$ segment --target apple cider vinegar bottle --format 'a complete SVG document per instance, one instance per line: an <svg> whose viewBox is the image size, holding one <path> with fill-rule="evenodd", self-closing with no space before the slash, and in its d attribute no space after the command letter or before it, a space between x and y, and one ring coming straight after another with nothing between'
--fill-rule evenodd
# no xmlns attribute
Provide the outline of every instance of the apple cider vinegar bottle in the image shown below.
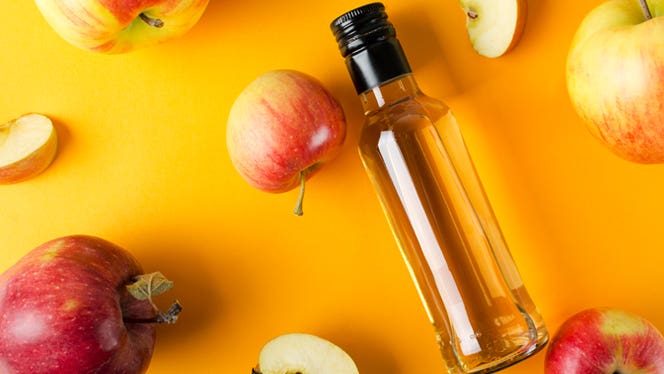
<svg viewBox="0 0 664 374"><path fill-rule="evenodd" d="M449 373L489 373L513 364L535 353L547 343L548 334L542 318L527 292L510 254L468 153L458 126L450 110L445 104L425 96L418 88L399 41L381 3L372 3L348 12L332 22L331 26L363 107L366 119L359 141L359 152L367 173L375 188L385 214L435 330L440 348Z"/></svg>

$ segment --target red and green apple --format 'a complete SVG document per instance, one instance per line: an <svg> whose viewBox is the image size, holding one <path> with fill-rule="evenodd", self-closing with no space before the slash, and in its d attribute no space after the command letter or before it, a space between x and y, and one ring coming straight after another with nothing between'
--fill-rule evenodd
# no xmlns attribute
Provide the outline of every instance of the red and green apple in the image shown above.
<svg viewBox="0 0 664 374"><path fill-rule="evenodd" d="M83 49L106 53L122 53L160 43L183 35L197 23L207 7L209 0L34 0L49 25L65 40L74 45Z"/></svg>
<svg viewBox="0 0 664 374"><path fill-rule="evenodd" d="M263 191L278 193L289 191L299 186L301 192L295 210L296 215L302 215L302 196L305 180L312 176L322 164L331 160L339 153L345 139L346 125L344 113L339 103L318 80L301 72L290 70L277 70L263 73L246 87L236 99L230 111L227 123L227 145L232 163L243 178L251 185Z"/></svg>

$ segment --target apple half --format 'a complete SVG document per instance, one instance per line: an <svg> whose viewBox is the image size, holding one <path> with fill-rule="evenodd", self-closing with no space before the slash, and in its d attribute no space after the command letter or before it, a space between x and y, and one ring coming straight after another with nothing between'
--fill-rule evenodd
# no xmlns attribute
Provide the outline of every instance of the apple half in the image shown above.
<svg viewBox="0 0 664 374"><path fill-rule="evenodd" d="M253 374L288 374L292 373L307 374L360 374L351 357L339 347L330 341L313 335L301 333L292 333L279 336L266 343L260 352L258 364L252 371Z"/></svg>
<svg viewBox="0 0 664 374"><path fill-rule="evenodd" d="M57 134L52 122L48 117L40 114L30 113L8 122L0 126L0 184L7 184L16 183L34 177L46 169L51 163L55 156L57 149Z"/></svg>
<svg viewBox="0 0 664 374"><path fill-rule="evenodd" d="M527 0L458 0L466 16L466 27L472 46L480 55L491 58L495 58L503 55L513 48L518 42L524 29L527 12Z"/></svg>

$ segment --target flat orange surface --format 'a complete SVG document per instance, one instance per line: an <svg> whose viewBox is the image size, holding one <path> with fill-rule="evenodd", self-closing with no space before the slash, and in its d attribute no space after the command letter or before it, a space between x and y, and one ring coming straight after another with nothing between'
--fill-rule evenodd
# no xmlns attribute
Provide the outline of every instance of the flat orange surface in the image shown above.
<svg viewBox="0 0 664 374"><path fill-rule="evenodd" d="M61 148L51 168L33 180L0 187L0 269L5 270L29 250L50 239L71 234L98 235L133 252L147 271L159 270L176 282L174 290L158 299L166 307L175 296L186 307L177 325L161 327L149 373L249 373L264 342L279 334L298 331L316 334L336 342L354 358L363 374L444 373L433 332L356 152L356 145L363 113L328 26L332 19L364 2L345 0L318 2L294 0L277 2L213 0L201 20L186 36L162 45L119 56L99 55L70 46L50 29L32 1L0 1L0 123L30 111L44 113L56 120ZM580 21L600 0L529 1L529 18L520 43L511 53L493 60L476 55L467 38L464 16L456 1L413 0L385 2L422 90L452 106L525 284L553 332L573 313L593 306L613 306L640 314L664 329L664 237L662 229L664 165L642 166L619 159L593 139L571 107L565 88L564 67L569 43ZM319 78L342 103L348 119L348 137L341 154L309 181L303 218L290 213L298 192L275 195L252 189L235 171L228 156L225 141L226 119L234 99L249 82L265 71L282 68L296 69ZM545 353L504 371L510 374L541 373Z"/></svg>

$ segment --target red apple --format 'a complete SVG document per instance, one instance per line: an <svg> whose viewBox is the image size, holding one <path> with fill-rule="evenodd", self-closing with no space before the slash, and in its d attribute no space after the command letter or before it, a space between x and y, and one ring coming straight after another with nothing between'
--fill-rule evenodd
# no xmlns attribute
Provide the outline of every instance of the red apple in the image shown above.
<svg viewBox="0 0 664 374"><path fill-rule="evenodd" d="M577 31L570 48L567 63L567 87L573 106L593 135L610 150L624 159L640 163L664 163L664 0L610 0L601 4L586 16Z"/></svg>
<svg viewBox="0 0 664 374"><path fill-rule="evenodd" d="M143 273L139 263L125 250L103 239L87 236L70 236L49 241L31 251L0 276L0 373L5 374L144 373L152 356L156 333L155 322L173 322L178 311L172 311L169 315L156 311L150 296L164 291L173 284L153 275L147 278L138 277Z"/></svg>
<svg viewBox="0 0 664 374"><path fill-rule="evenodd" d="M553 374L659 374L664 373L664 338L654 325L642 317L620 310L604 308L593 308L581 312L569 318L560 328L549 345L545 360L545 374Z"/></svg>
<svg viewBox="0 0 664 374"><path fill-rule="evenodd" d="M301 193L294 213L301 215L301 199L305 181L324 163L335 157L340 150L345 138L346 125L344 113L339 103L316 79L300 72L289 70L278 70L264 73L246 87L236 100L231 108L227 124L227 146L233 164L242 177L253 186L264 191L278 193L288 191L300 185Z"/></svg>

